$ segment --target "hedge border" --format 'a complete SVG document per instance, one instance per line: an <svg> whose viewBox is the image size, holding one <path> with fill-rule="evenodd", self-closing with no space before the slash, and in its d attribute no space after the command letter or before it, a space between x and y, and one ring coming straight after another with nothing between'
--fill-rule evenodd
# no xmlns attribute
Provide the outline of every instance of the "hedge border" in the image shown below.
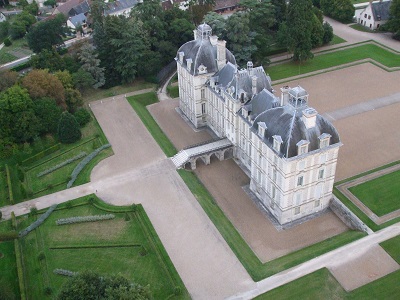
<svg viewBox="0 0 400 300"><path fill-rule="evenodd" d="M10 171L8 165L7 163L5 166L7 181L9 197L9 201L12 206L14 204L14 200L12 188L12 184L10 175Z"/></svg>
<svg viewBox="0 0 400 300"><path fill-rule="evenodd" d="M47 155L49 155L57 151L61 148L61 144L59 143L56 144L46 149L41 151L34 155L26 159L21 162L22 165L28 165L32 163L36 160L44 157ZM53 148L55 149L53 152ZM32 168L34 168L33 166Z"/></svg>

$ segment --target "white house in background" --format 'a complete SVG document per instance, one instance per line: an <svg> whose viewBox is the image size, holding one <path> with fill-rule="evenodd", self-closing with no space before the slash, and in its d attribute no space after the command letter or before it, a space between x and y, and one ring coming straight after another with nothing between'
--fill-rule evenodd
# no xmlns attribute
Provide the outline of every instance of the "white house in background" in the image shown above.
<svg viewBox="0 0 400 300"><path fill-rule="evenodd" d="M72 28L70 29L75 30L80 26L81 26L84 33L87 29L87 18L85 14L83 13L81 13L79 14L68 18L67 23L67 27Z"/></svg>
<svg viewBox="0 0 400 300"><path fill-rule="evenodd" d="M142 3L142 1L140 0L117 0L115 1L106 3L104 11L104 16L111 15L117 16L119 15L123 15L127 17L128 17L131 11L138 3Z"/></svg>
<svg viewBox="0 0 400 300"><path fill-rule="evenodd" d="M380 29L378 28L386 23L389 18L389 9L391 4L391 0L385 1L382 0L378 1L373 1L375 2L370 1L367 7L362 10L357 17L357 23L358 23L372 30Z"/></svg>
<svg viewBox="0 0 400 300"><path fill-rule="evenodd" d="M180 99L180 108L184 115L197 127L208 126L217 136L229 139L234 148L233 156L247 170L250 177L250 189L258 198L260 202L282 225L326 209L331 199L339 148L341 144L338 133L332 124L308 105L308 93L300 86L292 88L286 86L281 88L280 99L275 95L271 85L271 80L262 67L254 67L250 61L245 69L238 69L234 55L225 46L226 42L212 35L211 27L206 24L198 25L194 39L180 47L176 57Z"/></svg>

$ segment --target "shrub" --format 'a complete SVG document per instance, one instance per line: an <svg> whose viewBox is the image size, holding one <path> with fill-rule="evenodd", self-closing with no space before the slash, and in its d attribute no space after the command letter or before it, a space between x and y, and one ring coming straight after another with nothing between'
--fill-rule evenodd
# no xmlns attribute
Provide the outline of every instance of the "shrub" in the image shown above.
<svg viewBox="0 0 400 300"><path fill-rule="evenodd" d="M7 47L12 45L12 42L11 41L8 37L3 40L5 41L3 41L5 46Z"/></svg>
<svg viewBox="0 0 400 300"><path fill-rule="evenodd" d="M14 211L13 212L12 210L11 215L12 228L15 229L17 228L17 223Z"/></svg>
<svg viewBox="0 0 400 300"><path fill-rule="evenodd" d="M82 158L87 155L85 152L82 152L77 155L60 163L41 172L37 174L37 176L38 178L53 172L73 162Z"/></svg>
<svg viewBox="0 0 400 300"><path fill-rule="evenodd" d="M54 204L56 205L53 205L43 214L34 222L25 229L19 232L19 237L23 237L27 235L27 234L35 229L41 225L56 208L58 204ZM32 210L35 207L32 207L31 212ZM37 210L36 207L35 209Z"/></svg>
<svg viewBox="0 0 400 300"><path fill-rule="evenodd" d="M125 221L130 221L130 218L128 213L125 213L124 218Z"/></svg>
<svg viewBox="0 0 400 300"><path fill-rule="evenodd" d="M84 108L79 108L74 114L75 117L79 125L82 127L91 121L91 116L88 110Z"/></svg>
<svg viewBox="0 0 400 300"><path fill-rule="evenodd" d="M33 207L30 208L30 215L33 216L37 214L37 208L33 206Z"/></svg>
<svg viewBox="0 0 400 300"><path fill-rule="evenodd" d="M57 133L59 138L62 143L73 143L77 141L81 138L82 135L77 121L73 115L68 112L63 112L60 119L58 126L58 130Z"/></svg>
<svg viewBox="0 0 400 300"><path fill-rule="evenodd" d="M76 166L71 175L71 179L68 183L66 188L70 188L72 186L76 179L79 174L86 165L96 156L104 149L105 149L112 146L110 144L106 144L98 148L91 153L87 156Z"/></svg>
<svg viewBox="0 0 400 300"><path fill-rule="evenodd" d="M45 287L44 291L45 295L49 295L48 296L52 294L52 288L50 287Z"/></svg>
<svg viewBox="0 0 400 300"><path fill-rule="evenodd" d="M181 287L177 286L174 288L174 293L177 297L178 296L180 295L182 291L181 292Z"/></svg>
<svg viewBox="0 0 400 300"><path fill-rule="evenodd" d="M68 270L62 269L57 269L53 270L53 273L57 275L67 276L70 277L76 276L79 273L77 272L73 272Z"/></svg>
<svg viewBox="0 0 400 300"><path fill-rule="evenodd" d="M88 222L92 222L106 220L114 219L116 215L112 214L105 214L103 215L96 215L84 216L70 217L68 218L58 219L56 222L57 225L64 225L77 223Z"/></svg>
<svg viewBox="0 0 400 300"><path fill-rule="evenodd" d="M13 240L18 238L18 233L14 230L7 232L0 232L0 242L3 241Z"/></svg>

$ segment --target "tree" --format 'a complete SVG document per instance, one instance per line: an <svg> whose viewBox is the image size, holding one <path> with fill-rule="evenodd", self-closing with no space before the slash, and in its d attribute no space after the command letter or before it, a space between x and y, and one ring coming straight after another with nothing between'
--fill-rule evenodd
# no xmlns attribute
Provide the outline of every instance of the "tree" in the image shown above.
<svg viewBox="0 0 400 300"><path fill-rule="evenodd" d="M0 94L0 139L9 138L18 143L32 140L39 132L39 122L34 112L32 99L29 96L28 92L16 84Z"/></svg>
<svg viewBox="0 0 400 300"><path fill-rule="evenodd" d="M45 0L43 4L47 6L51 6L53 8L55 7L57 3L56 0Z"/></svg>
<svg viewBox="0 0 400 300"><path fill-rule="evenodd" d="M87 89L95 84L95 80L91 74L81 68L77 72L72 74L73 82L75 87L82 91Z"/></svg>
<svg viewBox="0 0 400 300"><path fill-rule="evenodd" d="M73 82L72 77L69 71L65 70L63 71L58 71L54 73L54 77L55 75L60 81L65 89L72 88L73 88Z"/></svg>
<svg viewBox="0 0 400 300"><path fill-rule="evenodd" d="M209 25L212 29L213 34L219 37L219 39L225 39L226 31L226 19L224 19L224 17L219 14L212 11L208 13L207 13L202 21Z"/></svg>
<svg viewBox="0 0 400 300"><path fill-rule="evenodd" d="M311 0L291 0L288 6L288 12L286 25L287 27L288 43L288 47L289 51L293 53L293 60L298 61L305 61L314 56L311 51L312 47L311 37L312 31L312 21L314 17Z"/></svg>
<svg viewBox="0 0 400 300"><path fill-rule="evenodd" d="M388 29L390 31L396 34L394 36L395 38L397 34L398 35L400 40L400 0L392 0L392 3L389 9L389 19L385 25L384 27Z"/></svg>
<svg viewBox="0 0 400 300"><path fill-rule="evenodd" d="M8 37L9 33L9 29L10 25L8 21L6 20L7 21L0 22L0 38L3 39L7 37Z"/></svg>
<svg viewBox="0 0 400 300"><path fill-rule="evenodd" d="M61 38L65 35L64 32L63 25L65 22L65 18L62 14L58 14L55 18L45 21L40 22L31 28L27 35L27 39L29 47L33 52L38 53L42 50L45 49L51 50L53 46L63 44L63 39Z"/></svg>
<svg viewBox="0 0 400 300"><path fill-rule="evenodd" d="M318 47L322 45L323 44L324 30L322 23L320 21L316 15L314 14L312 19L311 38L311 42L312 48Z"/></svg>
<svg viewBox="0 0 400 300"><path fill-rule="evenodd" d="M92 77L93 82L92 85L95 88L102 87L105 83L104 68L100 67L101 61L97 58L98 56L94 51L94 47L87 43L80 48L80 53L78 54L79 60L82 64L82 70L88 72Z"/></svg>
<svg viewBox="0 0 400 300"><path fill-rule="evenodd" d="M23 11L23 12L15 16L14 20L10 26L10 34L12 39L17 39L23 37L30 28L36 21L36 18L28 12L27 11Z"/></svg>
<svg viewBox="0 0 400 300"><path fill-rule="evenodd" d="M81 93L77 90L72 88L69 88L65 89L66 102L68 110L70 113L74 113L78 108L78 107L82 106L83 102L83 99Z"/></svg>
<svg viewBox="0 0 400 300"><path fill-rule="evenodd" d="M31 66L36 69L47 69L51 72L54 72L60 70L64 70L65 68L65 64L64 60L60 55L55 49L43 49L36 55L32 55L30 61Z"/></svg>
<svg viewBox="0 0 400 300"><path fill-rule="evenodd" d="M79 125L74 116L68 112L63 112L59 121L57 133L59 139L61 143L73 143L77 141L81 138L81 134L82 135L80 130Z"/></svg>
<svg viewBox="0 0 400 300"><path fill-rule="evenodd" d="M333 38L334 37L333 30L332 26L327 22L324 22L323 27L324 31L323 40L323 44L328 44Z"/></svg>
<svg viewBox="0 0 400 300"><path fill-rule="evenodd" d="M57 133L58 125L62 113L62 109L58 106L54 100L50 98L42 98L34 101L34 108L35 114L39 120L40 126L40 130L39 128L41 134L51 133L55 134Z"/></svg>
<svg viewBox="0 0 400 300"><path fill-rule="evenodd" d="M48 97L56 100L57 105L63 108L67 107L66 106L65 101L65 90L62 84L58 78L54 75L49 73L48 70L32 70L23 78L22 82L22 86L28 90L29 94L33 99L37 99L45 97Z"/></svg>
<svg viewBox="0 0 400 300"><path fill-rule="evenodd" d="M91 300L106 299L110 300L125 299L136 299L141 300L150 299L151 297L150 291L148 286L144 287L135 283L131 283L125 278L120 275L112 276L108 277L100 275L91 271L85 271L68 280L62 287L57 299L60 300Z"/></svg>
<svg viewBox="0 0 400 300"><path fill-rule="evenodd" d="M325 15L329 16L339 21L344 22L350 22L352 19L354 15L355 11L355 9L351 1L352 0L320 0L320 6Z"/></svg>
<svg viewBox="0 0 400 300"><path fill-rule="evenodd" d="M226 24L227 32L226 41L227 39L228 48L232 51L235 56L238 66L243 65L250 61L252 54L258 49L253 43L255 34L250 31L250 22L249 18L247 14L243 12L236 12L228 18Z"/></svg>
<svg viewBox="0 0 400 300"><path fill-rule="evenodd" d="M1 91L5 90L14 85L17 81L19 76L17 72L9 70L5 70L0 72L0 91Z"/></svg>
<svg viewBox="0 0 400 300"><path fill-rule="evenodd" d="M82 127L91 121L91 116L88 110L84 108L79 108L74 114L75 117L80 126Z"/></svg>
<svg viewBox="0 0 400 300"><path fill-rule="evenodd" d="M32 3L27 5L28 6L25 6L23 10L34 16L36 16L38 14L39 10L38 4L34 1Z"/></svg>
<svg viewBox="0 0 400 300"><path fill-rule="evenodd" d="M276 24L275 29L277 29L281 23L285 21L286 18L287 8L286 0L271 0L271 4L274 6L275 10Z"/></svg>

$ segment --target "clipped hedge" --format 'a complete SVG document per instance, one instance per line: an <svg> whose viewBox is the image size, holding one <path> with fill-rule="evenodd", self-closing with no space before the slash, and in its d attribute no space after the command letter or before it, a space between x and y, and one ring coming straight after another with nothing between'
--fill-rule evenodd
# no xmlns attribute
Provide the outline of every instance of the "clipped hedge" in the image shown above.
<svg viewBox="0 0 400 300"><path fill-rule="evenodd" d="M54 271L53 269L53 273L57 275L60 275L69 277L73 277L79 274L77 273L79 272L74 272L69 270L61 269L55 269Z"/></svg>
<svg viewBox="0 0 400 300"><path fill-rule="evenodd" d="M18 278L20 293L21 300L26 300L25 287L24 275L22 263L22 255L20 246L18 238L14 240L14 245L16 258L17 270Z"/></svg>
<svg viewBox="0 0 400 300"><path fill-rule="evenodd" d="M112 214L105 214L103 215L97 215L81 216L58 219L56 222L57 225L64 225L78 223L88 222L92 222L106 220L114 219L116 215Z"/></svg>
<svg viewBox="0 0 400 300"><path fill-rule="evenodd" d="M11 220L12 228L15 230L17 227L17 223L14 211L12 211L11 214Z"/></svg>
<svg viewBox="0 0 400 300"><path fill-rule="evenodd" d="M37 176L38 178L53 172L69 164L86 156L87 154L86 152L82 152L77 155L60 163L41 172L37 174Z"/></svg>
<svg viewBox="0 0 400 300"><path fill-rule="evenodd" d="M25 229L19 232L19 237L23 237L27 235L27 234L35 229L41 225L57 207L57 204L53 205L43 214L34 222Z"/></svg>
<svg viewBox="0 0 400 300"><path fill-rule="evenodd" d="M7 181L9 196L9 200L11 205L15 204L14 203L14 198L12 188L12 184L11 180L10 171L8 165L6 164L5 166Z"/></svg>
<svg viewBox="0 0 400 300"><path fill-rule="evenodd" d="M7 232L0 232L0 242L5 241L13 240L18 238L18 233L14 230Z"/></svg>
<svg viewBox="0 0 400 300"><path fill-rule="evenodd" d="M77 178L77 177L79 174L87 164L103 150L112 146L110 144L106 144L98 148L91 153L87 156L76 166L71 175L71 179L68 183L66 188L70 188L73 184Z"/></svg>
<svg viewBox="0 0 400 300"><path fill-rule="evenodd" d="M23 166L24 165L28 165L50 154L55 152L60 149L61 145L59 142L58 144L57 144L46 149L22 161Z"/></svg>

